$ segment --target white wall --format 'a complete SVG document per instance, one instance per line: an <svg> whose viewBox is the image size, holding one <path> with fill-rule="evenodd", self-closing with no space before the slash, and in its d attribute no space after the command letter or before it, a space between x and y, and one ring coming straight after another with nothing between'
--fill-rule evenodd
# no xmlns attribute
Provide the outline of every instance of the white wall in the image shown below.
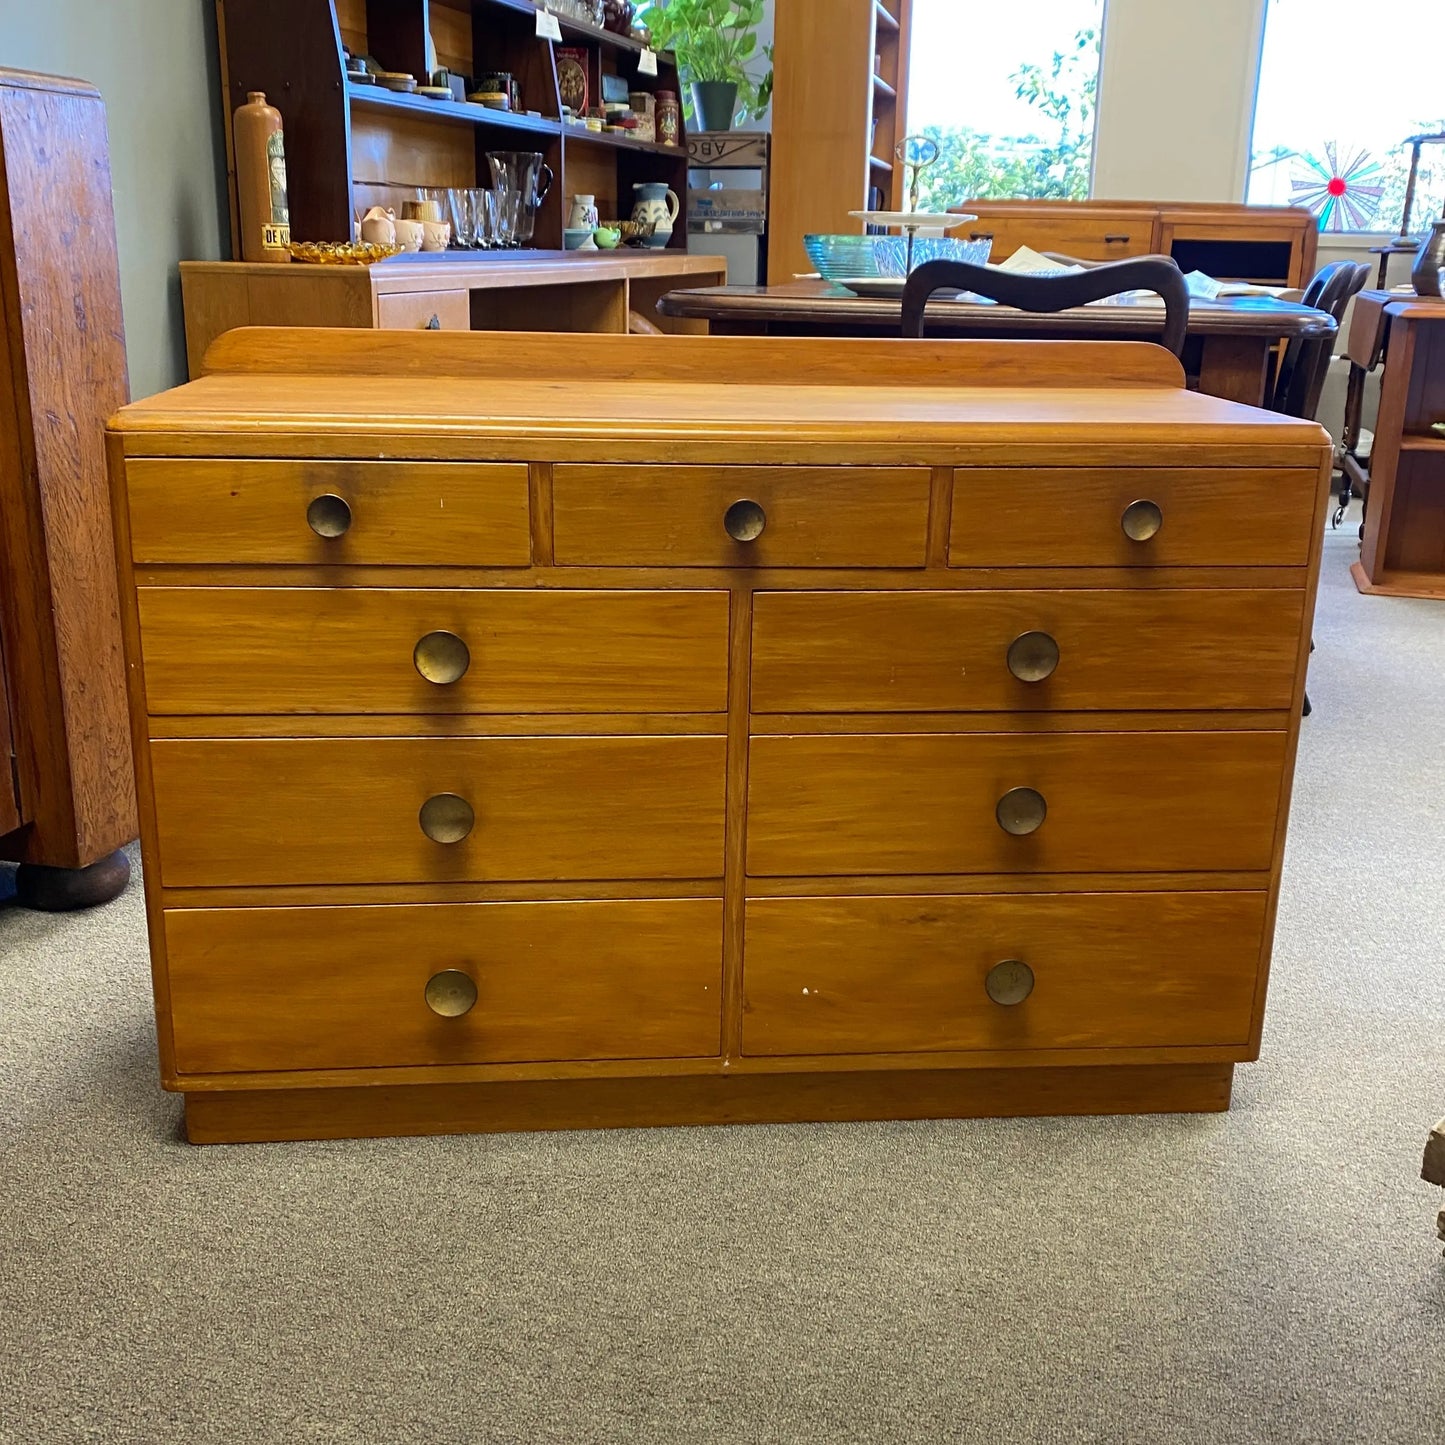
<svg viewBox="0 0 1445 1445"><path fill-rule="evenodd" d="M132 394L141 397L183 381L186 376L178 260L223 257L229 246L214 9L208 0L0 0L0 66L85 78L100 89L107 107L120 265Z"/></svg>
<svg viewBox="0 0 1445 1445"><path fill-rule="evenodd" d="M1103 199L1239 202L1244 196L1265 0L1107 0L1095 154L1093 196Z"/></svg>

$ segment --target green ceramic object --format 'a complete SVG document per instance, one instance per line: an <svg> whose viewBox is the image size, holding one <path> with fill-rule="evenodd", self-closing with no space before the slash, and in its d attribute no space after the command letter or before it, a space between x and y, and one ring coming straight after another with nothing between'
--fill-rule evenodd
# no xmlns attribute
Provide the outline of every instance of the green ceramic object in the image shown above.
<svg viewBox="0 0 1445 1445"><path fill-rule="evenodd" d="M599 249L608 250L615 249L619 245L621 238L620 232L606 227L597 227L593 232L593 237Z"/></svg>

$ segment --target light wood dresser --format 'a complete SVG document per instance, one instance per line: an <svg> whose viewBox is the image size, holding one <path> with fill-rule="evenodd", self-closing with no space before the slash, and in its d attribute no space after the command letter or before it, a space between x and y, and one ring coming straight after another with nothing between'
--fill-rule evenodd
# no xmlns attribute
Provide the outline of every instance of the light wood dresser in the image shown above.
<svg viewBox="0 0 1445 1445"><path fill-rule="evenodd" d="M249 330L221 338L204 379L121 411L110 438L162 1073L196 1142L661 1123L1226 1109L1234 1064L1258 1056L1330 456L1319 427L1189 392L1163 349L1126 343L832 341L631 337L609 343L606 379L579 379L575 337Z"/></svg>

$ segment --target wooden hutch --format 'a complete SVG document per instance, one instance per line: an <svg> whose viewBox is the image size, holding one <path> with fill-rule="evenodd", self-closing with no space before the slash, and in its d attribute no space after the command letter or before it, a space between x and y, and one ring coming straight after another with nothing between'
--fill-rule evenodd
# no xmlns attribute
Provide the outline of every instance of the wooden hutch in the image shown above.
<svg viewBox="0 0 1445 1445"><path fill-rule="evenodd" d="M224 331L247 324L625 331L634 313L651 318L657 296L679 284L708 285L725 281L725 264L719 258L686 256L687 151L685 130L674 147L590 130L563 121L555 43L539 37L534 0L217 0L235 254L239 255L230 117L252 89L264 91L285 122L292 236L300 242L348 239L356 218L377 204L399 208L421 189L487 186L489 151L537 150L555 174L528 249L455 251L399 258L370 269L199 262L181 266L192 372L212 339ZM665 181L683 207L666 250L567 253L562 250L567 199L575 193L594 193L602 217L630 216L634 183ZM423 79L431 69L433 65L467 77L502 70L517 78L523 109L506 113L465 101L432 99L354 83L348 76L342 48ZM600 74L622 75L632 91L681 90L675 58L659 52L656 77L638 73L645 48L634 39L557 16L565 47L588 49L591 84L600 91Z"/></svg>

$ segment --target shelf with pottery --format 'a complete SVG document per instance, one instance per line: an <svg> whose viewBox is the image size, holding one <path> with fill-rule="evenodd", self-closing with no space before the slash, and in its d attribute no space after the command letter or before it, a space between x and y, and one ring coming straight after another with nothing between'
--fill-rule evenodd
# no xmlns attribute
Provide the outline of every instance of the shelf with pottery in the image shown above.
<svg viewBox="0 0 1445 1445"><path fill-rule="evenodd" d="M532 206L534 248L559 251L573 195L592 195L603 219L631 219L638 184L659 183L674 192L681 212L671 231L659 226L659 241L680 253L686 248L686 132L679 118L675 146L634 138L624 130L598 131L568 120L561 78L569 49L586 46L587 102L601 104L604 78L625 81L629 95L681 93L675 57L648 51L641 40L558 15L561 45L539 35L538 7L529 0L232 0L217 12L226 109L233 114L251 92L264 92L284 121L292 240L305 243L349 240L354 222L377 205L397 213L421 191L485 187L490 184L489 151L534 152L541 181ZM643 110L609 119L629 126L648 117ZM502 264L504 252L478 252L479 264ZM235 218L234 147L228 134ZM505 78L506 94L493 94L491 83ZM488 92L488 104L464 98Z"/></svg>
<svg viewBox="0 0 1445 1445"><path fill-rule="evenodd" d="M230 262L183 262L181 270L190 376L201 375L206 351L219 336L238 327L296 324L386 330L402 329L552 331L621 334L650 327L673 332L705 333L707 324L657 316L657 299L672 289L726 284L726 263L722 258L675 251L623 248L613 251L444 252L397 257L373 266L287 266Z"/></svg>

